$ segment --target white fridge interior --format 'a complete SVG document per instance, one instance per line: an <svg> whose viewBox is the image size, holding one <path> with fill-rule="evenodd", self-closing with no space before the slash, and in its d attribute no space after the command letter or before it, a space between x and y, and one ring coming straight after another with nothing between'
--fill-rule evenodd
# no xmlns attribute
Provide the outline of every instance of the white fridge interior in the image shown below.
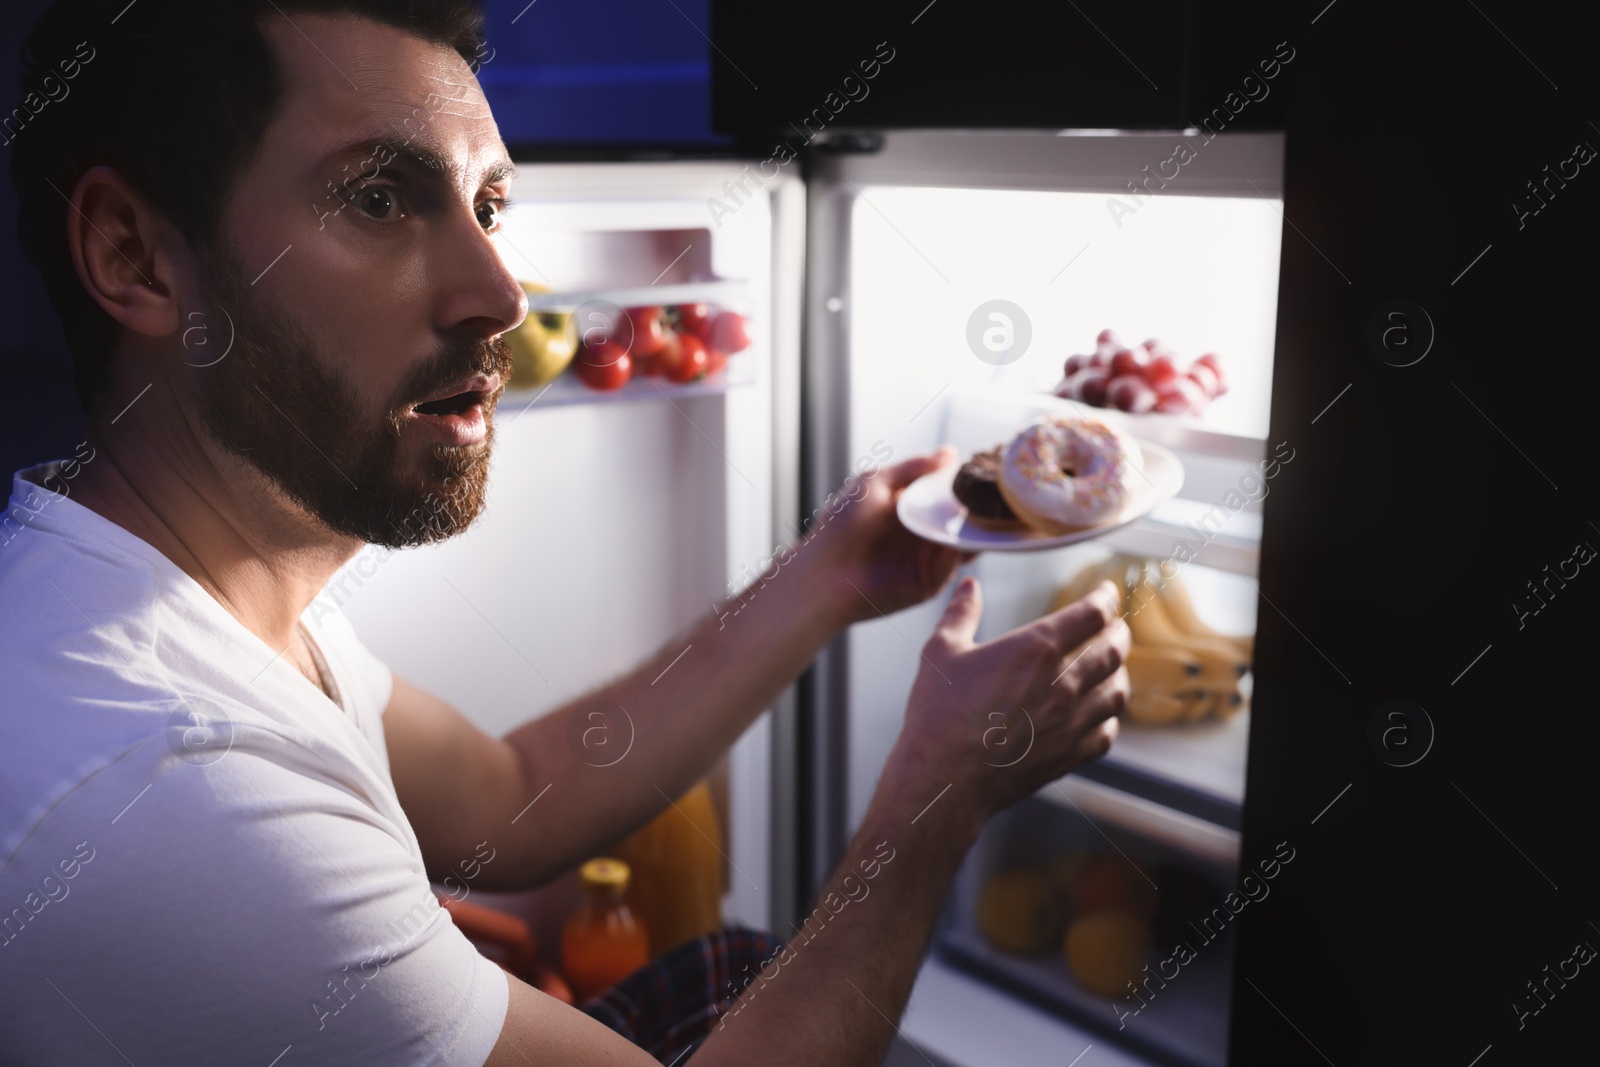
<svg viewBox="0 0 1600 1067"><path fill-rule="evenodd" d="M1066 135L985 132L890 132L878 154L836 156L823 164L811 190L809 400L817 413L814 493L883 441L899 459L952 443L964 457L1005 441L1042 413L1087 413L1175 451L1186 469L1182 492L1142 520L1096 542L1038 553L988 553L969 565L985 589L981 641L1046 614L1057 590L1082 568L1116 552L1161 561L1185 538L1197 551L1177 568L1204 622L1228 634L1254 634L1262 497L1219 512L1214 509L1266 455L1282 216L1282 140L1278 135ZM998 869L1045 864L1068 850L1113 849L1147 868L1177 859L1224 892L1235 883L1249 713L1156 729L1126 723L1110 756L994 819L962 870L902 1026L905 1036L950 1063L1061 1064L1093 1044L1097 1057L1209 1065L1225 1063L1231 944L1222 939L1133 1019L1118 1015L1141 1003L1087 993L1078 986L1058 949L1028 956L999 951L981 934L973 917L984 881ZM922 646L945 607L942 597L922 607L854 627L830 656L824 714L835 733L817 759L843 755L844 771L825 776L818 821L834 830L823 851L838 849L859 824L900 726ZM1051 396L1068 354L1093 352L1101 329L1112 328L1130 345L1158 337L1188 359L1213 350L1223 359L1231 389L1201 416L1129 415ZM968 346L968 319L980 305L1000 298L1022 309L1032 333L1028 349L1016 361L994 366ZM1194 144L1196 156L1175 180L1129 191L1181 142Z"/></svg>

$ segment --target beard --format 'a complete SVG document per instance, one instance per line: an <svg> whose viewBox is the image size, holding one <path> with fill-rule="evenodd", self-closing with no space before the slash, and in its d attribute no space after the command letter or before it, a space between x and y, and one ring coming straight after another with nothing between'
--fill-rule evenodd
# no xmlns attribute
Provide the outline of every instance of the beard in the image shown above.
<svg viewBox="0 0 1600 1067"><path fill-rule="evenodd" d="M233 326L232 348L214 365L198 360L198 409L202 427L216 443L262 473L293 501L333 532L396 550L440 541L466 530L483 510L493 434L492 416L500 390L482 402L486 433L483 441L462 448L433 442L425 450L407 449L402 434L410 408L477 374L498 374L504 383L512 369L511 352L502 339L450 339L406 376L376 412L299 321L249 288L236 257L226 248L202 256L202 300L211 314L207 327L217 327L216 311L225 311Z"/></svg>

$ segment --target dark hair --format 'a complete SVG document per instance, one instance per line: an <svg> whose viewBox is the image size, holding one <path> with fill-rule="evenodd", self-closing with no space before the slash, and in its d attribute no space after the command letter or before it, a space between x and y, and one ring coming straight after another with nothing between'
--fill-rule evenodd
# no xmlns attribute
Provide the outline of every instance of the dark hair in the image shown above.
<svg viewBox="0 0 1600 1067"><path fill-rule="evenodd" d="M57 0L40 16L22 50L22 98L12 111L0 114L0 142L13 146L12 175L18 198L20 243L41 277L60 318L73 360L75 385L85 409L108 384L115 323L91 298L77 277L65 238L70 196L80 177L94 165L112 165L168 218L197 250L216 248L222 210L235 179L252 158L281 97L282 81L261 26L278 13L347 14L371 19L456 50L476 72L483 49L483 17L476 0L137 0Z"/></svg>

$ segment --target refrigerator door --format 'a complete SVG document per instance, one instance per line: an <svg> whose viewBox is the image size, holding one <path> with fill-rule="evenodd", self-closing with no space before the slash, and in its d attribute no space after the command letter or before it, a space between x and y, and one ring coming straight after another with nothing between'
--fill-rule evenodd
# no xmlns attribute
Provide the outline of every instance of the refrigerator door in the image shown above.
<svg viewBox="0 0 1600 1067"><path fill-rule="evenodd" d="M1062 583L1116 551L1180 569L1205 624L1230 635L1255 631L1257 561L1273 356L1281 214L1282 136L1269 133L1054 134L1042 132L891 131L875 153L817 152L810 175L806 365L807 475L802 509L816 508L864 458L892 450L892 462L953 443L965 457L1001 442L1042 414L1091 414L1178 454L1186 471L1181 494L1135 524L1094 543L1038 553L990 553L969 565L985 586L982 641L1045 614ZM1249 715L1228 711L1181 729L1125 728L1111 756L1042 791L1031 810L996 819L957 881L929 963L906 1016L905 1035L960 1063L952 1028L989 1029L970 1006L1009 991L1008 1063L1061 1063L1089 1044L1122 1047L1129 1056L1197 1065L1225 1062L1231 937L1224 937L1135 1023L1118 1021L1143 1002L1089 994L1069 975L1058 946L1035 960L995 953L973 919L987 876L1008 865L1044 864L1065 849L1118 851L1143 872L1180 865L1222 896L1236 873ZM942 596L920 607L852 628L817 663L806 739L814 777L814 826L805 862L813 889L825 878L859 822L899 728L923 644L945 606ZM1220 352L1231 389L1198 415L1126 414L1053 397L1067 355L1092 352L1102 327L1123 329L1129 344L1157 336L1189 360L1206 351ZM1093 786L1092 806L1077 790Z"/></svg>
<svg viewBox="0 0 1600 1067"><path fill-rule="evenodd" d="M505 260L518 277L552 291L531 297L531 306L569 310L595 300L626 306L710 301L748 314L754 344L731 359L725 380L685 385L638 378L614 393L592 392L567 373L540 388L507 391L495 416L495 452L485 513L470 531L444 543L390 555L368 548L329 587L368 645L407 679L448 699L488 733L498 736L589 691L640 662L708 613L766 555L795 516L798 433L798 334L804 198L800 180L785 173L747 190L733 212L712 211L708 201L729 201L724 186L748 172L741 160L710 163L521 164L500 242ZM729 878L724 920L766 927L770 919L773 864L787 859L771 848L773 714L760 717L733 748L728 761ZM526 898L495 902L531 917L545 947L559 944L558 930L575 896L575 880L569 877ZM617 723L617 748L625 748L626 723ZM792 718L787 695L775 710Z"/></svg>

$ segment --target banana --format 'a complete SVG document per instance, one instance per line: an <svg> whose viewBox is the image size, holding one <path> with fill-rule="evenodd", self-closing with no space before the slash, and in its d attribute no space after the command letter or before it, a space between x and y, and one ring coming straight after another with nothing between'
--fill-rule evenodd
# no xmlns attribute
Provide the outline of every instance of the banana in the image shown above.
<svg viewBox="0 0 1600 1067"><path fill-rule="evenodd" d="M1165 725L1182 720L1188 714L1185 702L1174 696L1135 692L1129 696L1126 706L1126 715L1133 722L1150 726Z"/></svg>
<svg viewBox="0 0 1600 1067"><path fill-rule="evenodd" d="M1251 656L1253 642L1250 637L1223 634L1204 623L1197 614L1187 590L1176 577L1159 585L1157 593L1169 618L1178 629L1194 636L1219 638L1236 644L1247 661Z"/></svg>
<svg viewBox="0 0 1600 1067"><path fill-rule="evenodd" d="M1050 611L1054 612L1082 598L1102 580L1112 578L1119 588L1125 590L1126 557L1114 556L1105 560L1086 566L1057 591L1050 606Z"/></svg>
<svg viewBox="0 0 1600 1067"><path fill-rule="evenodd" d="M1131 645L1125 663L1129 676L1131 692L1136 694L1173 695L1186 688L1195 688L1203 671L1201 661L1179 646L1136 644Z"/></svg>
<svg viewBox="0 0 1600 1067"><path fill-rule="evenodd" d="M1120 554L1084 567L1056 592L1051 605L1052 612L1080 599L1101 581L1110 577L1122 593L1120 613L1129 626L1132 642L1126 663L1131 683L1126 715L1130 722L1152 726L1214 718L1225 721L1243 706L1237 682L1249 669L1251 638L1220 634L1200 621L1185 590L1175 581L1158 585L1150 578L1148 561Z"/></svg>
<svg viewBox="0 0 1600 1067"><path fill-rule="evenodd" d="M1215 689L1233 688L1249 667L1236 644L1219 637L1195 636L1180 629L1172 622L1148 577L1141 574L1129 596L1126 617L1133 642L1139 644L1177 646L1194 655L1202 665L1202 686Z"/></svg>
<svg viewBox="0 0 1600 1067"><path fill-rule="evenodd" d="M1237 714L1243 709L1244 701L1242 694L1235 690L1225 694L1220 694L1221 698L1220 703L1214 713L1218 719L1225 721Z"/></svg>

